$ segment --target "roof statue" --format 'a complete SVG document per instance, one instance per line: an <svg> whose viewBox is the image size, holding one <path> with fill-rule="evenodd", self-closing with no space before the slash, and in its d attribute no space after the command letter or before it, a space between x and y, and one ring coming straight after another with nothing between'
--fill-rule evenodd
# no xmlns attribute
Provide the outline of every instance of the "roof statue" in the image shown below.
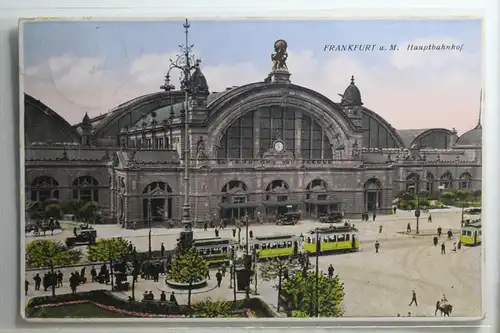
<svg viewBox="0 0 500 333"><path fill-rule="evenodd" d="M273 61L273 65L272 69L273 71L278 70L283 70L287 71L288 69L286 63L287 57L288 59L287 46L287 42L284 40L280 39L274 42L274 49L275 53L272 54L271 59Z"/></svg>

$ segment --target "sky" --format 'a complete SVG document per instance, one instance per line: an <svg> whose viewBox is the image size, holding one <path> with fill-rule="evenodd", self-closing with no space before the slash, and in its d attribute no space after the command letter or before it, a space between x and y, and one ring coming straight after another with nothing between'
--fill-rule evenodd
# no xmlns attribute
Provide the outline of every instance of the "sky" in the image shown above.
<svg viewBox="0 0 500 333"><path fill-rule="evenodd" d="M478 120L482 82L482 21L469 19L437 20L337 20L268 20L206 21L190 20L189 44L194 44L193 53L202 60L201 67L212 92L263 80L272 69L271 56L275 39L286 39L288 46L288 65L292 83L316 90L338 103L353 74L361 93L364 106L376 112L397 129L409 129L439 127L455 128L461 133L475 126ZM159 91L169 66L169 59L174 59L184 41L183 20L163 21L28 21L23 25L21 71L24 78L24 90L57 112L72 124L80 122L86 112L92 117L105 113L119 104L142 95ZM349 45L353 44L376 44L374 51L325 51L325 45ZM460 50L430 51L408 51L408 45L444 45L463 45ZM398 51L389 51L389 45L397 44ZM386 47L387 51L379 51L380 46ZM172 77L177 81L178 73Z"/></svg>

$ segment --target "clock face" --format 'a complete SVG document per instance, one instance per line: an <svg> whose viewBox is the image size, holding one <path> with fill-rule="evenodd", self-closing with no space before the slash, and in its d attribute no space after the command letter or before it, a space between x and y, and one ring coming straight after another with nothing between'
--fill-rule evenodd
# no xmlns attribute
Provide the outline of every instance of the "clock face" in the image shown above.
<svg viewBox="0 0 500 333"><path fill-rule="evenodd" d="M277 141L276 143L275 141L274 148L276 152L280 152L283 151L284 147L284 145L282 141Z"/></svg>

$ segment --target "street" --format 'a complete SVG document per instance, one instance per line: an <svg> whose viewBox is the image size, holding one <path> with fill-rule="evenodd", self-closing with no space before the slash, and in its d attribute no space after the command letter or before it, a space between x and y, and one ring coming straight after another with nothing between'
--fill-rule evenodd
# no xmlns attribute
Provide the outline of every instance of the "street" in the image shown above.
<svg viewBox="0 0 500 333"><path fill-rule="evenodd" d="M350 220L359 230L358 238L361 242L361 250L355 253L323 256L319 258L320 270L326 272L329 265L333 264L336 273L345 285L345 297L344 304L346 316L363 317L381 316L394 317L399 313L405 317L410 311L412 316L434 316L436 302L444 293L454 308L452 317L474 317L481 316L481 246L471 248L463 247L455 253L451 252L460 226L460 211L450 211L432 212L433 222L429 223L425 214L420 220L420 235L415 235L415 219L411 212L399 212L395 215L379 216L375 222L362 222L358 220ZM139 251L148 251L148 230L124 230L115 225L97 225L98 237L103 238L121 236L132 241ZM255 236L278 234L300 234L319 226L326 226L312 221L301 221L297 226L249 225ZM216 271L212 270L212 279L207 287L193 293L193 301L201 300L207 297L214 299L233 299L233 290L229 288L229 276L224 278L221 288L216 288L214 278ZM174 248L180 229L152 229L152 249L159 249L161 242L168 249ZM136 286L136 296L150 290L158 297L161 290L170 293L170 289L164 284L163 277L158 284L140 279ZM259 296L275 308L277 300L277 292L270 284L257 278ZM439 225L443 230L440 243L444 241L446 246L446 256L441 254L440 244L433 246L432 239ZM206 231L195 229L195 238L215 237L213 229ZM72 232L68 229L61 233L44 238L63 240ZM78 288L84 290L111 287L95 284L86 284ZM408 306L413 288L417 294L418 306ZM229 225L226 230L221 230L220 237L232 237L232 230ZM178 302L187 302L185 293L176 291ZM447 229L453 229L454 240L445 240ZM37 292L30 289L28 297L51 293ZM380 244L380 253L375 253L374 243L377 239ZM404 233L410 221L413 232L409 235ZM32 278L35 272L27 272L26 277L33 285ZM66 278L75 268L62 270ZM70 292L66 286L57 292ZM27 237L27 242L41 238ZM379 233L379 225L383 226L382 233ZM244 294L238 294L238 298L244 298ZM244 240L244 228L241 235Z"/></svg>

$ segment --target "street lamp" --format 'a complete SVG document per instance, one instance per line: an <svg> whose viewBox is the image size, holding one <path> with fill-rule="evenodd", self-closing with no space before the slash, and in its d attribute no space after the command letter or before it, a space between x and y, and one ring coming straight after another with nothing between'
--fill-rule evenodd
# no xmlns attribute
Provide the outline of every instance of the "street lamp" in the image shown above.
<svg viewBox="0 0 500 333"><path fill-rule="evenodd" d="M415 218L416 216L416 233L418 236L419 232L419 219L421 215L420 206L420 192L418 188L418 186L412 186L414 185L410 186L407 188L413 189L416 197Z"/></svg>
<svg viewBox="0 0 500 333"><path fill-rule="evenodd" d="M246 245L245 249L246 261L250 261L249 254L249 220L248 215L245 215L244 220L245 218L246 236ZM248 281L246 288L246 298L250 298L250 276L251 266L249 263L246 268L247 272L247 283Z"/></svg>
<svg viewBox="0 0 500 333"><path fill-rule="evenodd" d="M149 198L148 201L148 226L149 230L148 235L148 258L151 259L152 257L152 241L151 236L152 238L151 232L152 234L151 225L151 221L152 217L151 210L151 198Z"/></svg>
<svg viewBox="0 0 500 333"><path fill-rule="evenodd" d="M195 59L191 49L195 46L188 43L188 37L190 25L187 19L183 25L185 34L185 44L180 46L181 51L175 60L170 60L169 68L165 77L165 84L159 88L169 91L175 88L170 83L170 72L174 69L180 70L181 76L180 88L184 93L184 107L181 111L184 123L184 199L182 221L184 228L181 239L187 243L191 243L193 234L190 216L189 189L189 166L190 160L189 129L188 110L189 112L189 98L191 91L191 72L196 69L201 61L199 59ZM189 245L184 243L184 246Z"/></svg>
<svg viewBox="0 0 500 333"><path fill-rule="evenodd" d="M321 250L321 244L318 229L317 227L315 231L316 235L316 250L315 252L316 256L315 265L316 263L315 272L315 313L316 317L319 317L319 257Z"/></svg>

